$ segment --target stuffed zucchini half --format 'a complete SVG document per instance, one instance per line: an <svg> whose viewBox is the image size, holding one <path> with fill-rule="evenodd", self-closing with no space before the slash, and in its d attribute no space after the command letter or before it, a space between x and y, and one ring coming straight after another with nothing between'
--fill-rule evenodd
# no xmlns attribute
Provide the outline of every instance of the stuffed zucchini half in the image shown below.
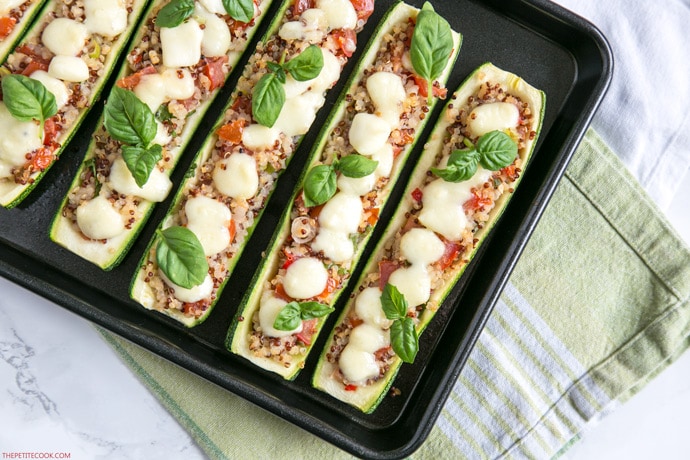
<svg viewBox="0 0 690 460"><path fill-rule="evenodd" d="M418 350L418 338L461 275L484 237L498 219L516 186L533 150L541 126L544 107L544 94L521 79L490 64L484 64L471 75L451 98L411 176L401 203L365 268L318 362L312 383L317 388L367 413L372 412L383 399L403 362L412 362Z"/></svg>
<svg viewBox="0 0 690 460"><path fill-rule="evenodd" d="M2 0L0 3L0 63L4 61L7 56L21 38L24 32L30 25L35 15L46 0Z"/></svg>
<svg viewBox="0 0 690 460"><path fill-rule="evenodd" d="M303 136L309 129L325 100L325 94L338 80L344 65L355 50L357 34L373 11L373 2L342 0L296 0L284 4L271 23L265 36L250 59L212 134L199 151L169 210L152 239L131 285L130 296L145 307L170 316L190 327L202 322L210 313L259 219L280 173L284 170Z"/></svg>
<svg viewBox="0 0 690 460"><path fill-rule="evenodd" d="M156 0L152 5L128 53L115 87L108 97L105 110L74 181L53 221L50 234L51 240L106 270L112 269L122 260L157 203L165 199L172 188L170 176L208 108L240 58L272 0L244 0L247 10L227 11L220 0L202 0L189 3L182 15L171 19L170 12L179 10L184 2L173 0Z"/></svg>
<svg viewBox="0 0 690 460"><path fill-rule="evenodd" d="M3 101L0 105L0 131L4 132L0 145L0 205L9 208L16 206L28 195L58 158L64 147L72 137L99 95L121 52L135 28L146 5L147 0L83 0L81 5L62 1L49 1L20 44L7 58L2 71L2 87Z"/></svg>
<svg viewBox="0 0 690 460"><path fill-rule="evenodd" d="M432 93L446 95L445 82L457 56L462 38L427 4L422 11L403 3L398 3L388 11L374 35L313 150L308 165L292 200L273 236L272 243L243 300L228 335L227 347L260 367L276 373L287 379L294 379L300 371L326 319L346 285L378 221L378 216L398 178L401 170L427 120L426 114L433 110L438 96L428 97L428 81L419 75L424 73L416 56L423 52L430 60L439 55L441 62L434 64L438 71L431 79ZM433 28L433 36L426 33Z"/></svg>

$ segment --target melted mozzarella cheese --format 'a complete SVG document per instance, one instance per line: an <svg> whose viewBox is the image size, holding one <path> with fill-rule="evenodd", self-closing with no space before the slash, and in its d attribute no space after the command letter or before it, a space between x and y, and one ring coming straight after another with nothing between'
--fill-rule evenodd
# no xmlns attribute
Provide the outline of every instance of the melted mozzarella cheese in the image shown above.
<svg viewBox="0 0 690 460"><path fill-rule="evenodd" d="M480 105L473 110L468 118L468 127L470 131L474 136L479 137L489 132L496 130L505 131L503 130L514 128L518 125L519 119L519 109L513 104L505 102L494 102Z"/></svg>
<svg viewBox="0 0 690 460"><path fill-rule="evenodd" d="M342 373L349 382L358 383L364 383L369 379L377 377L380 371L374 355L365 351L358 349L355 347L346 346L342 351L339 360L339 366Z"/></svg>
<svg viewBox="0 0 690 460"><path fill-rule="evenodd" d="M357 152L363 155L373 155L383 148L387 142L391 132L390 124L380 117L372 114L364 113L359 113L353 118L349 133L349 142Z"/></svg>
<svg viewBox="0 0 690 460"><path fill-rule="evenodd" d="M0 138L0 160L14 167L20 166L26 163L26 153L41 147L43 143L40 133L40 128L38 124L32 121L20 121L14 118L9 111L4 103L0 101Z"/></svg>
<svg viewBox="0 0 690 460"><path fill-rule="evenodd" d="M355 311L358 317L363 320L365 324L377 327L381 329L388 329L393 322L386 317L381 304L381 290L377 287L369 287L360 292L355 301Z"/></svg>
<svg viewBox="0 0 690 460"><path fill-rule="evenodd" d="M321 227L345 233L352 233L357 232L362 217L363 209L362 202L360 196L352 195L347 193L339 192L326 202L319 215L319 223Z"/></svg>
<svg viewBox="0 0 690 460"><path fill-rule="evenodd" d="M52 93L55 98L58 110L66 104L69 98L69 93L67 87L63 81L50 76L45 70L37 70L30 75L31 78L42 83L50 93Z"/></svg>
<svg viewBox="0 0 690 460"><path fill-rule="evenodd" d="M339 78L341 68L339 59L329 51L322 48L320 48L323 58L323 66L318 76L312 79L304 81L297 81L289 73L283 86L285 93L287 99L301 95L308 91L315 93L322 93L331 87Z"/></svg>
<svg viewBox="0 0 690 460"><path fill-rule="evenodd" d="M224 204L214 199L201 195L189 199L185 205L185 213L187 217L187 228L193 232L199 240L203 248L206 256L213 256L226 248L230 243L230 234L229 227L232 221L232 214L228 207Z"/></svg>
<svg viewBox="0 0 690 460"><path fill-rule="evenodd" d="M274 127L291 137L305 134L315 119L317 110L324 104L324 97L320 94L314 93L309 91L298 96L286 100L276 121Z"/></svg>
<svg viewBox="0 0 690 460"><path fill-rule="evenodd" d="M202 21L204 26L201 44L201 52L206 56L210 57L221 56L227 53L231 45L232 38L230 30L225 20L218 16L213 12L207 11L204 7L197 3L195 10L195 15Z"/></svg>
<svg viewBox="0 0 690 460"><path fill-rule="evenodd" d="M56 18L47 25L42 33L41 40L46 47L55 55L72 56L76 56L80 54L89 35L87 28L84 24L68 18Z"/></svg>
<svg viewBox="0 0 690 460"><path fill-rule="evenodd" d="M295 299L305 299L314 297L322 293L325 289L327 285L329 275L321 260L311 257L304 257L296 260L287 268L284 279L284 288L287 295Z"/></svg>
<svg viewBox="0 0 690 460"><path fill-rule="evenodd" d="M313 8L303 11L298 20L289 21L282 25L278 33L281 38L285 40L302 40L312 44L320 43L328 30L328 24L326 15L322 10Z"/></svg>
<svg viewBox="0 0 690 460"><path fill-rule="evenodd" d="M82 233L88 237L95 240L108 239L115 237L121 234L125 231L125 222L123 217L118 210L115 209L109 199L106 198L102 195L99 196L89 201L80 204L76 211L76 222Z"/></svg>
<svg viewBox="0 0 690 460"><path fill-rule="evenodd" d="M348 177L342 174L338 175L337 183L338 189L342 192L353 195L362 196L373 190L375 186L377 179L376 175L373 173L366 176L359 178Z"/></svg>
<svg viewBox="0 0 690 460"><path fill-rule="evenodd" d="M161 27L160 34L161 44L163 56L163 65L170 68L187 67L195 65L201 59L201 45L203 38L203 32L197 21L193 19L190 19L173 28Z"/></svg>
<svg viewBox="0 0 690 460"><path fill-rule="evenodd" d="M0 0L0 13L7 13L13 9L18 7L22 5L26 0Z"/></svg>
<svg viewBox="0 0 690 460"><path fill-rule="evenodd" d="M381 71L373 74L368 77L366 83L367 91L377 111L378 115L389 123L392 129L396 128L400 122L400 117L404 109L403 104L406 99L406 92L401 78L394 73Z"/></svg>
<svg viewBox="0 0 690 460"><path fill-rule="evenodd" d="M143 187L139 187L126 164L124 160L120 157L113 162L108 180L111 187L119 193L132 196L136 196L151 202L161 202L166 198L172 188L172 182L168 176L158 168L153 169L147 181Z"/></svg>
<svg viewBox="0 0 690 460"><path fill-rule="evenodd" d="M188 69L166 69L160 74L166 89L166 94L168 98L182 100L190 98L195 94L195 83L194 78Z"/></svg>
<svg viewBox="0 0 690 460"><path fill-rule="evenodd" d="M242 142L244 146L251 150L263 150L273 148L275 144L279 139L280 131L275 128L271 128L258 124L255 123L245 126L242 132Z"/></svg>
<svg viewBox="0 0 690 460"><path fill-rule="evenodd" d="M208 11L215 14L222 14L220 15L227 14L223 4L223 0L197 0L199 4L205 8Z"/></svg>
<svg viewBox="0 0 690 460"><path fill-rule="evenodd" d="M89 78L89 69L86 63L81 58L74 56L67 56L59 55L53 57L49 65L48 74L53 77L64 81L73 82L83 82Z"/></svg>
<svg viewBox="0 0 690 460"><path fill-rule="evenodd" d="M323 252L324 256L334 262L339 263L345 262L351 260L354 254L354 245L348 234L343 232L331 230L324 228L320 228L318 233L311 245L312 249L317 252Z"/></svg>
<svg viewBox="0 0 690 460"><path fill-rule="evenodd" d="M445 251L445 245L437 235L431 230L420 228L412 228L401 237L400 245L401 255L412 264L428 265L436 261L442 257Z"/></svg>
<svg viewBox="0 0 690 460"><path fill-rule="evenodd" d="M14 168L14 166L6 162L0 157L0 179L12 177L12 172Z"/></svg>
<svg viewBox="0 0 690 460"><path fill-rule="evenodd" d="M431 282L430 277L425 267L421 265L411 265L411 266L396 269L390 276L389 283L397 287L399 291L403 294L408 303L408 308L412 308L425 303L429 300L431 289Z"/></svg>
<svg viewBox="0 0 690 460"><path fill-rule="evenodd" d="M141 77L139 83L134 87L134 94L154 112L164 103L172 99L184 100L193 96L196 90L195 86L194 79L189 70L185 69L166 69L160 74L149 74Z"/></svg>
<svg viewBox="0 0 690 460"><path fill-rule="evenodd" d="M317 0L316 7L324 12L327 19L328 26L332 29L354 29L357 24L357 13L352 4L349 0Z"/></svg>
<svg viewBox="0 0 690 460"><path fill-rule="evenodd" d="M138 84L134 88L134 92L138 99L143 102L155 113L158 109L165 101L167 97L167 92L164 81L160 74L150 74L142 76Z"/></svg>
<svg viewBox="0 0 690 460"><path fill-rule="evenodd" d="M364 323L352 329L350 336L348 346L354 347L369 353L373 353L381 349L386 347L390 344L390 340L388 332L374 326Z"/></svg>
<svg viewBox="0 0 690 460"><path fill-rule="evenodd" d="M212 175L214 186L222 193L227 196L238 199L247 199L252 197L256 194L259 183L259 178L257 170L256 162L253 156L242 153L234 153L229 157L216 164Z"/></svg>
<svg viewBox="0 0 690 460"><path fill-rule="evenodd" d="M262 297L260 302L259 319L259 323L263 333L265 336L274 337L286 337L301 332L303 328L303 324L301 321L298 327L292 330L285 331L274 328L274 324L277 317L288 302L275 297L269 292L265 292Z"/></svg>
<svg viewBox="0 0 690 460"><path fill-rule="evenodd" d="M189 289L177 285L171 281L161 272L161 276L165 283L172 288L174 297L183 302L190 303L194 303L204 299L210 296L213 290L213 281L210 275L207 274L202 283Z"/></svg>
<svg viewBox="0 0 690 460"><path fill-rule="evenodd" d="M389 177L391 173L393 165L394 159L394 154L392 145L390 143L386 143L382 148L372 155L371 154L371 159L378 162L377 169L376 167L375 174L379 177Z"/></svg>
<svg viewBox="0 0 690 460"><path fill-rule="evenodd" d="M113 37L125 31L128 23L128 13L126 3L122 0L83 0L85 12L85 24L90 32L109 37Z"/></svg>

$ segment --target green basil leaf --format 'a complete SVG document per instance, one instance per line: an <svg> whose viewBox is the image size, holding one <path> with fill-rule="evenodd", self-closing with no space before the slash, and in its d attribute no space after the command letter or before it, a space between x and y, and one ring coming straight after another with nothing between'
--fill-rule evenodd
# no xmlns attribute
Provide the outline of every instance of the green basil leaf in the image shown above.
<svg viewBox="0 0 690 460"><path fill-rule="evenodd" d="M149 148L138 146L130 146L126 145L122 146L122 155L124 160L136 183L139 187L143 187L149 179L151 173L162 156L162 148L159 144L154 144Z"/></svg>
<svg viewBox="0 0 690 460"><path fill-rule="evenodd" d="M42 125L46 119L51 117L57 113L57 106L54 95L39 81L22 75L9 74L2 78L2 88L3 100L8 110L13 117L21 121L27 121L36 120Z"/></svg>
<svg viewBox="0 0 690 460"><path fill-rule="evenodd" d="M408 303L403 294L399 291L397 287L389 283L387 283L384 288L381 297L382 308L387 318L393 320L401 319L407 317L407 311Z"/></svg>
<svg viewBox="0 0 690 460"><path fill-rule="evenodd" d="M376 169L378 165L378 161L366 157L359 154L352 154L345 156L338 161L336 168L345 176L352 178L359 178L367 176L373 173Z"/></svg>
<svg viewBox="0 0 690 460"><path fill-rule="evenodd" d="M301 312L301 318L304 320L323 317L333 312L334 308L328 306L317 302L304 302L299 304Z"/></svg>
<svg viewBox="0 0 690 460"><path fill-rule="evenodd" d="M160 106L155 113L155 119L160 122L170 121L173 117L173 116L168 107L168 104L164 104L166 103L160 105Z"/></svg>
<svg viewBox="0 0 690 460"><path fill-rule="evenodd" d="M334 168L330 165L317 165L310 170L305 178L304 187L304 197L305 205L309 207L317 206L326 202L335 194L337 187L337 177Z"/></svg>
<svg viewBox="0 0 690 460"><path fill-rule="evenodd" d="M174 226L158 232L160 240L156 248L156 260L160 268L169 280L183 288L190 289L201 284L207 275L209 268L202 245L194 233L186 227Z"/></svg>
<svg viewBox="0 0 690 460"><path fill-rule="evenodd" d="M292 301L284 306L276 317L274 321L273 327L278 330L289 331L296 329L300 324L302 320L301 317L301 311L300 306L297 301Z"/></svg>
<svg viewBox="0 0 690 460"><path fill-rule="evenodd" d="M178 26L193 14L195 6L194 4L194 0L172 0L159 11L155 21L155 24L160 27L172 28Z"/></svg>
<svg viewBox="0 0 690 460"><path fill-rule="evenodd" d="M418 337L413 318L406 317L395 320L392 325L390 331L392 349L404 362L413 363L419 348Z"/></svg>
<svg viewBox="0 0 690 460"><path fill-rule="evenodd" d="M459 182L468 180L476 173L480 156L478 152L474 149L468 150L457 150L451 153L447 165L445 169L431 168L432 172L439 177L448 182Z"/></svg>
<svg viewBox="0 0 690 460"><path fill-rule="evenodd" d="M96 198L100 193L102 187L102 183L99 181L98 176L96 157L92 157L86 161L84 168L90 170L95 184L93 198Z"/></svg>
<svg viewBox="0 0 690 460"><path fill-rule="evenodd" d="M268 127L272 127L275 123L285 102L285 94L284 89L277 76L276 73L267 73L259 80L252 93L252 111L254 119L259 123Z"/></svg>
<svg viewBox="0 0 690 460"><path fill-rule="evenodd" d="M147 146L155 137L157 130L157 126L154 115L149 107L135 96L133 92L114 86L105 105L104 112L104 125L111 137L125 144Z"/></svg>
<svg viewBox="0 0 690 460"><path fill-rule="evenodd" d="M311 45L298 55L283 65L283 67L296 81L306 81L317 77L323 68L323 55L321 49L315 45Z"/></svg>
<svg viewBox="0 0 690 460"><path fill-rule="evenodd" d="M440 76L448 63L453 47L452 31L448 22L436 13L427 1L418 15L411 42L410 57L415 72L427 81L429 98L431 99L433 81Z"/></svg>
<svg viewBox="0 0 690 460"><path fill-rule="evenodd" d="M254 4L253 0L223 0L222 3L227 13L234 19L241 22L247 23L251 21L254 15Z"/></svg>
<svg viewBox="0 0 690 460"><path fill-rule="evenodd" d="M483 167L489 170L496 171L513 163L517 155L517 144L509 135L504 132L496 130L485 134L478 140L476 147L480 155L480 162Z"/></svg>

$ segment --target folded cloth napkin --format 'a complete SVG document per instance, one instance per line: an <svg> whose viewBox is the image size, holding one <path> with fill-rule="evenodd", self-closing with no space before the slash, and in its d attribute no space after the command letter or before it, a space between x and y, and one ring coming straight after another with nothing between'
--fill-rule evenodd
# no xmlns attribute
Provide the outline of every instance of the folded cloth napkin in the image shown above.
<svg viewBox="0 0 690 460"><path fill-rule="evenodd" d="M585 136L525 250L457 382L429 438L415 454L414 458L547 458L560 453L575 441L587 423L602 417L635 393L687 348L690 329L690 250L678 237L643 189L597 134L591 129ZM343 458L349 456L318 438L168 362L104 331L106 339L170 412L187 429L210 458L263 458L271 452L281 452L283 458ZM258 432L262 433L260 444L245 442Z"/></svg>

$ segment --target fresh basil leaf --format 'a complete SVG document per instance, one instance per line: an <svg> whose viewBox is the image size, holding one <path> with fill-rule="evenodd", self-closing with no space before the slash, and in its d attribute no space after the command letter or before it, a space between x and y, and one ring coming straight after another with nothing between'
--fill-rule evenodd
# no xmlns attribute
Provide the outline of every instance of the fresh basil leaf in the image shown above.
<svg viewBox="0 0 690 460"><path fill-rule="evenodd" d="M268 61L267 63L266 61L266 66L270 71L274 72L278 72L283 71L283 67L279 64L274 62Z"/></svg>
<svg viewBox="0 0 690 460"><path fill-rule="evenodd" d="M407 311L408 303L403 294L399 291L397 287L389 283L387 283L384 288L381 297L382 308L387 318L391 320L396 320L407 317Z"/></svg>
<svg viewBox="0 0 690 460"><path fill-rule="evenodd" d="M241 22L247 23L251 21L254 15L254 4L253 0L223 0L222 3L227 13L234 19Z"/></svg>
<svg viewBox="0 0 690 460"><path fill-rule="evenodd" d="M359 154L352 154L345 156L339 160L336 167L344 176L352 178L359 178L367 176L373 173L376 169L378 165L378 161L366 157Z"/></svg>
<svg viewBox="0 0 690 460"><path fill-rule="evenodd" d="M304 302L299 304L301 312L301 318L304 320L323 317L333 312L334 308L328 306L321 303L311 301L313 302Z"/></svg>
<svg viewBox="0 0 690 460"><path fill-rule="evenodd" d="M146 146L154 139L157 131L157 126L154 115L149 107L135 96L133 92L114 86L105 105L104 112L104 125L110 136L124 144Z"/></svg>
<svg viewBox="0 0 690 460"><path fill-rule="evenodd" d="M156 248L156 260L160 268L168 279L178 286L189 289L199 285L203 282L208 273L209 268L202 245L195 234L186 227L174 226L158 232L159 242Z"/></svg>
<svg viewBox="0 0 690 460"><path fill-rule="evenodd" d="M509 135L504 132L496 130L485 134L481 136L477 143L476 148L480 155L480 162L483 167L489 170L496 171L510 165L515 159L517 155L517 144Z"/></svg>
<svg viewBox="0 0 690 460"><path fill-rule="evenodd" d="M433 83L442 73L448 63L453 47L452 31L448 22L436 13L427 1L418 15L411 42L410 57L415 72L428 82L428 96L430 101L433 93Z"/></svg>
<svg viewBox="0 0 690 460"><path fill-rule="evenodd" d="M404 362L413 363L419 349L418 337L413 318L406 317L395 320L391 326L390 332L392 349Z"/></svg>
<svg viewBox="0 0 690 460"><path fill-rule="evenodd" d="M95 184L93 198L97 197L100 193L102 187L102 183L99 181L98 176L96 157L92 157L86 161L84 168L90 170L93 177L94 183Z"/></svg>
<svg viewBox="0 0 690 460"><path fill-rule="evenodd" d="M337 187L337 177L334 168L330 165L317 165L310 170L305 178L304 187L304 197L305 205L309 207L317 206L326 202L335 194Z"/></svg>
<svg viewBox="0 0 690 460"><path fill-rule="evenodd" d="M137 185L143 187L149 179L151 173L162 156L162 148L159 144L154 144L149 148L137 146L122 145L122 156Z"/></svg>
<svg viewBox="0 0 690 460"><path fill-rule="evenodd" d="M3 101L11 115L16 119L22 121L37 120L42 126L46 119L51 117L57 113L57 106L54 95L39 81L22 75L10 74L2 78L2 89Z"/></svg>
<svg viewBox="0 0 690 460"><path fill-rule="evenodd" d="M283 65L283 67L296 81L306 81L317 77L323 68L323 55L321 49L315 45L311 45L298 55Z"/></svg>
<svg viewBox="0 0 690 460"><path fill-rule="evenodd" d="M480 156L478 152L473 148L468 150L457 150L451 153L447 165L445 169L431 168L432 172L439 177L448 182L459 182L468 180L476 173Z"/></svg>
<svg viewBox="0 0 690 460"><path fill-rule="evenodd" d="M155 113L155 119L158 121L163 122L171 120L173 116L168 107L168 104L164 104L166 103L160 105L160 106Z"/></svg>
<svg viewBox="0 0 690 460"><path fill-rule="evenodd" d="M275 72L265 74L259 81L252 92L252 110L253 116L257 122L267 127L272 127L275 123L285 102L285 94L284 89Z"/></svg>
<svg viewBox="0 0 690 460"><path fill-rule="evenodd" d="M273 327L278 330L289 331L296 329L300 324L302 320L301 315L301 311L299 303L295 301L292 301L284 306L276 317L274 321Z"/></svg>
<svg viewBox="0 0 690 460"><path fill-rule="evenodd" d="M159 11L155 21L155 24L160 27L172 28L178 26L193 14L195 6L194 4L194 0L172 0Z"/></svg>

